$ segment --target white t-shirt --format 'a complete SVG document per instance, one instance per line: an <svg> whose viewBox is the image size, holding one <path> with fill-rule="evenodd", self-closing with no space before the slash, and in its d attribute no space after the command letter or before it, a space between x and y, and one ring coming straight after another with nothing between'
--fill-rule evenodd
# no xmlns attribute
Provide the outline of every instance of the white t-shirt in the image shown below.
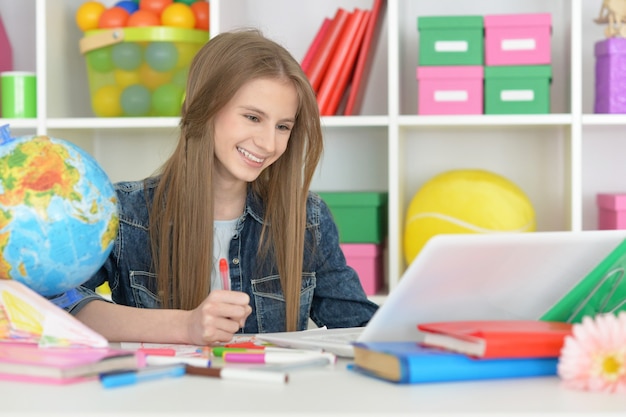
<svg viewBox="0 0 626 417"><path fill-rule="evenodd" d="M235 233L235 231L238 219L231 220L218 220L214 221L214 231L213 254L213 267L211 279L211 289L224 289L221 277L219 267L220 259L225 258L229 264L228 255L230 242Z"/></svg>

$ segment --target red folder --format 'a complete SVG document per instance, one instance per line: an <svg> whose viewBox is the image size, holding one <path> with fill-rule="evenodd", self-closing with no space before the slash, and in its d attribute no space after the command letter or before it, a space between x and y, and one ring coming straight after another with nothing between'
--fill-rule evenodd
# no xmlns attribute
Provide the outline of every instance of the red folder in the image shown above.
<svg viewBox="0 0 626 417"><path fill-rule="evenodd" d="M370 12L365 10L356 9L351 15L342 34L341 39L336 49L317 96L317 99L321 115L326 116L335 114L352 74L358 53L361 46L366 25Z"/></svg>
<svg viewBox="0 0 626 417"><path fill-rule="evenodd" d="M330 26L331 22L331 18L325 18L322 23L315 37L309 47L302 61L301 66L306 73L310 67L311 62L321 43Z"/></svg>
<svg viewBox="0 0 626 417"><path fill-rule="evenodd" d="M375 43L378 37L384 16L386 3L386 0L375 0L371 12L371 13L365 33L362 46L358 57L351 86L344 113L344 115L354 115L359 114L366 83L370 71L375 49Z"/></svg>
<svg viewBox="0 0 626 417"><path fill-rule="evenodd" d="M329 64L340 37L342 31L350 13L343 8L339 8L336 13L319 47L313 57L309 68L305 72L315 92L319 90L323 77Z"/></svg>

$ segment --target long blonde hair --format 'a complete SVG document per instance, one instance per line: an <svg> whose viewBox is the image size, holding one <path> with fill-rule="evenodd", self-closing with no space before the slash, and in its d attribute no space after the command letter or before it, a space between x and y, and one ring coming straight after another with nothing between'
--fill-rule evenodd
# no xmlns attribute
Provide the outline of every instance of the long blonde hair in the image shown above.
<svg viewBox="0 0 626 417"><path fill-rule="evenodd" d="M214 163L214 122L216 114L228 103L242 85L257 78L289 79L296 88L299 100L295 123L285 153L250 185L252 190L264 203L264 221L258 253L259 257L273 256L277 266L285 301L287 331L297 330L298 323L306 221L306 203L310 184L323 149L319 112L314 92L300 66L285 48L266 38L257 30L248 29L219 34L204 45L194 59L190 67L185 98L182 110L179 141L173 153L160 170L160 179L150 211L150 228L151 246L161 302L164 308L194 309L202 302L210 290L210 278L212 269L213 229L213 204L212 175Z"/></svg>

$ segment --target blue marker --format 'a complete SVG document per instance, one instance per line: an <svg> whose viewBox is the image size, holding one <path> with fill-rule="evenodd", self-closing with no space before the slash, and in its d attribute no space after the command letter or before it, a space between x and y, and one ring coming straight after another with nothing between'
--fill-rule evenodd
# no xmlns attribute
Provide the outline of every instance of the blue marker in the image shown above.
<svg viewBox="0 0 626 417"><path fill-rule="evenodd" d="M105 388L112 388L121 386L132 385L141 382L149 381L169 377L179 377L185 374L185 367L182 363L177 365L155 366L150 366L136 370L124 372L115 372L100 375L100 381Z"/></svg>

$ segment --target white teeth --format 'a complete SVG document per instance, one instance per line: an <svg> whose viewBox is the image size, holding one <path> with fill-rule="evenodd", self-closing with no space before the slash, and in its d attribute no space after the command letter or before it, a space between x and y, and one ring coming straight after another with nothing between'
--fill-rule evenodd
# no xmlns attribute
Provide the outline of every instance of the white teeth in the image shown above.
<svg viewBox="0 0 626 417"><path fill-rule="evenodd" d="M257 163L261 163L265 160L256 157L244 149L237 147L238 151L242 154L248 159Z"/></svg>

